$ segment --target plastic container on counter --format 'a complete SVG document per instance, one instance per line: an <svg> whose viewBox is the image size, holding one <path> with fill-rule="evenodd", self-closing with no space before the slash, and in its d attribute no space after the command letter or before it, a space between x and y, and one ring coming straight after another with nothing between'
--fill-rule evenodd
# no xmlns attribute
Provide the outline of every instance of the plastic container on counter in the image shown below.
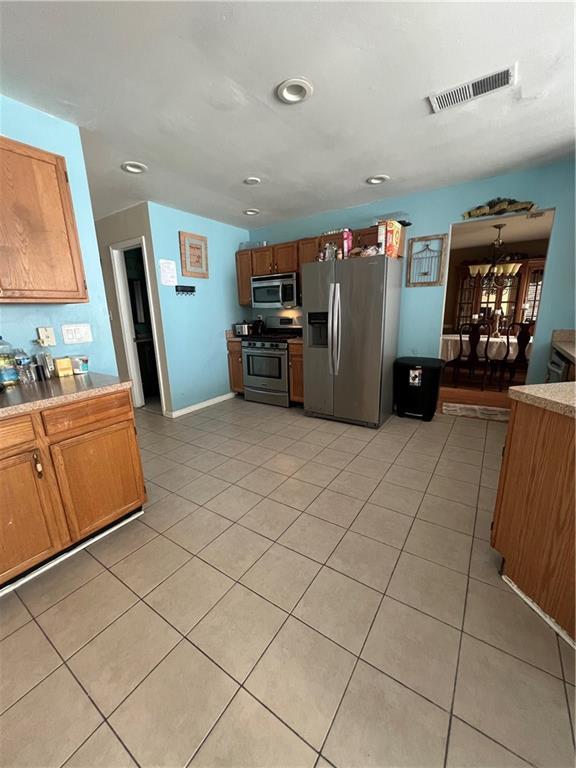
<svg viewBox="0 0 576 768"><path fill-rule="evenodd" d="M12 345L0 336L0 381L5 387L14 386L19 383L19 377L15 362L15 357Z"/></svg>

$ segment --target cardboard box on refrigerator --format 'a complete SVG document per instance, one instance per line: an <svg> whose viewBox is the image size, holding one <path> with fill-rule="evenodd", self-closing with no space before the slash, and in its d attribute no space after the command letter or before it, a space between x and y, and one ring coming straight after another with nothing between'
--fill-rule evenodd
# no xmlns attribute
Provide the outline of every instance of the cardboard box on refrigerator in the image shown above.
<svg viewBox="0 0 576 768"><path fill-rule="evenodd" d="M378 230L378 242L383 244L383 253L390 258L402 258L401 250L402 240L402 225L398 222L393 220L379 221Z"/></svg>

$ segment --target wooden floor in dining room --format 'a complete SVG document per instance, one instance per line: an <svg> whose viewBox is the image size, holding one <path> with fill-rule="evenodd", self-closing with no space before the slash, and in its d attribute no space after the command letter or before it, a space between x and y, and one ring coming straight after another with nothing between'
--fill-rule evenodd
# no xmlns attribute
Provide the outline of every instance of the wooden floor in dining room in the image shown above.
<svg viewBox="0 0 576 768"><path fill-rule="evenodd" d="M439 395L437 409L437 413L442 413L444 403L452 403L470 405L486 406L500 408L510 408L510 403L507 390L500 391L491 389L482 389L475 387L441 385ZM519 384L523 382L515 382Z"/></svg>

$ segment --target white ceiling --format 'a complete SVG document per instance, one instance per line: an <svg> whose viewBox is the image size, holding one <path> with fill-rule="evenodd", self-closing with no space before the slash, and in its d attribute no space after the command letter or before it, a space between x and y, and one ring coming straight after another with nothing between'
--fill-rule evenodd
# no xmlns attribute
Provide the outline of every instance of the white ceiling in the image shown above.
<svg viewBox="0 0 576 768"><path fill-rule="evenodd" d="M2 91L7 95L76 123L81 127L96 219L142 200L153 200L238 225L252 226L489 175L562 156L573 148L573 9L571 3L429 3L344 2L330 3L2 2ZM437 115L431 113L426 95L511 65L519 61L519 85ZM315 93L309 102L295 106L281 105L273 96L273 86L288 77L303 75L314 81ZM123 160L140 160L151 168L146 176L131 177L118 170ZM389 173L393 180L385 186L369 187L362 180L374 173ZM246 187L241 180L251 174L265 179L259 187ZM240 212L247 207L259 207L263 214L250 220Z"/></svg>
<svg viewBox="0 0 576 768"><path fill-rule="evenodd" d="M550 237L554 216L554 210L547 210L535 217L529 214L507 215L485 219L478 219L459 223L452 226L451 235L451 249L458 248L458 249L490 245L497 235L494 225L505 224L501 236L506 244L536 240L544 240Z"/></svg>

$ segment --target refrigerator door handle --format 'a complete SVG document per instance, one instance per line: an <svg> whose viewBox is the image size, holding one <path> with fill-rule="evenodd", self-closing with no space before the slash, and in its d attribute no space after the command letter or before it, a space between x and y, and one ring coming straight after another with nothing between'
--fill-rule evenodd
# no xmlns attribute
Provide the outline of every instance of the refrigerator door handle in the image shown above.
<svg viewBox="0 0 576 768"><path fill-rule="evenodd" d="M331 282L329 286L328 318L328 337L327 342L328 348L329 370L330 375L334 375L334 325L333 320L334 300L335 284Z"/></svg>
<svg viewBox="0 0 576 768"><path fill-rule="evenodd" d="M336 351L334 368L336 376L339 372L341 349L341 337L342 333L341 324L341 304L340 283L335 284L335 327L336 325L335 335L336 339L335 350Z"/></svg>

